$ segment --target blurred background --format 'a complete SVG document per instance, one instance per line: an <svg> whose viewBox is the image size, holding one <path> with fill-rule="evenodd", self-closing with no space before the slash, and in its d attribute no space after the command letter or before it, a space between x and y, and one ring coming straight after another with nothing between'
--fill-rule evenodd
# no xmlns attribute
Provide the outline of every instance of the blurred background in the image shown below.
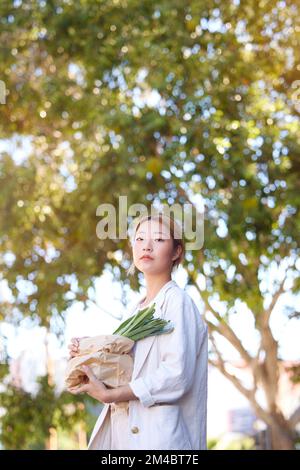
<svg viewBox="0 0 300 470"><path fill-rule="evenodd" d="M194 215L204 212L204 246L199 250L188 250L183 264L174 275L176 282L192 296L209 327L208 449L294 449L300 446L299 278L300 130L300 6L298 1L240 0L143 0L1 0L0 9L0 449L84 449L102 405L86 395L73 396L64 390L64 372L68 355L67 345L72 336L112 333L127 311L146 292L141 272L129 278L126 271L132 261L128 239L96 237L97 207L105 202L114 205L118 214L119 196L126 196L129 204L193 204Z"/></svg>

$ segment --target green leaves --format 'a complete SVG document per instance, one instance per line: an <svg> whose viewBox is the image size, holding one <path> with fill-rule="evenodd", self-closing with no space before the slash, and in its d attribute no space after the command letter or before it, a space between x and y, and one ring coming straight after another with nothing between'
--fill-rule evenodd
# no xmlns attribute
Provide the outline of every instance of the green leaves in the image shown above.
<svg viewBox="0 0 300 470"><path fill-rule="evenodd" d="M63 392L59 395L56 394L55 388L48 383L48 376L38 378L39 391L35 394L32 394L12 385L7 385L4 390L0 392L0 406L5 412L1 418L0 443L8 450L12 449L19 450L45 449L49 435L49 430L52 426L59 430L59 433L66 432L70 435L78 423L84 423L86 416L86 410L85 406L92 402L90 398L75 397L67 392Z"/></svg>

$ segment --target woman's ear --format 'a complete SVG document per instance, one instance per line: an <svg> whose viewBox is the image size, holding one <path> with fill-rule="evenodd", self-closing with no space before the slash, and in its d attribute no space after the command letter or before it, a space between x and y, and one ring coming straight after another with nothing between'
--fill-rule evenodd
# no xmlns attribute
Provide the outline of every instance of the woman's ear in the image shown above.
<svg viewBox="0 0 300 470"><path fill-rule="evenodd" d="M179 244L176 248L175 254L173 255L172 260L173 262L180 258L181 255L183 250L182 251L182 246L180 245Z"/></svg>

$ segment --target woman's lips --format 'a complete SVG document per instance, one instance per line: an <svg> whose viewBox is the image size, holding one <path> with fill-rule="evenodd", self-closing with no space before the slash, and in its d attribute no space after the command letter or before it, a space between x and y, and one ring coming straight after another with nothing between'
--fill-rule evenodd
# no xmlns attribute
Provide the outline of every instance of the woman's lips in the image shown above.
<svg viewBox="0 0 300 470"><path fill-rule="evenodd" d="M153 258L146 257L142 257L141 260L150 261L154 260L153 259Z"/></svg>

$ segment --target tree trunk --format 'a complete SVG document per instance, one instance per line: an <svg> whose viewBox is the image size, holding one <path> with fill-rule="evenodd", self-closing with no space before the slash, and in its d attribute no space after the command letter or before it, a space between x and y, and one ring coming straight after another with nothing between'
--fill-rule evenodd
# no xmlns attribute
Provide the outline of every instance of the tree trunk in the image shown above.
<svg viewBox="0 0 300 470"><path fill-rule="evenodd" d="M80 422L79 424L79 428L77 433L79 450L86 450L87 446L87 436L84 423Z"/></svg>
<svg viewBox="0 0 300 470"><path fill-rule="evenodd" d="M270 432L271 448L273 450L295 450L295 437L294 432L290 430L287 426L286 422L283 421L280 416L276 415L277 416L273 416L273 424L269 428Z"/></svg>
<svg viewBox="0 0 300 470"><path fill-rule="evenodd" d="M49 435L46 442L46 450L58 450L58 438L57 431L55 428L51 427L49 429Z"/></svg>

